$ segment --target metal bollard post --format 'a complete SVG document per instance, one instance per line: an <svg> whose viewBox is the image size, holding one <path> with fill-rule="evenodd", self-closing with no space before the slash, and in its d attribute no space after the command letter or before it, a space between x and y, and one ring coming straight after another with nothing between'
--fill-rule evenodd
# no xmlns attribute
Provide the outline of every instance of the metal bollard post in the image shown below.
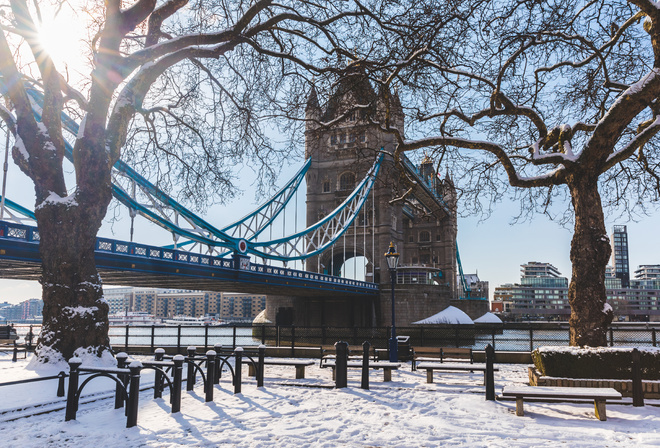
<svg viewBox="0 0 660 448"><path fill-rule="evenodd" d="M369 389L369 353L371 345L367 340L362 344L363 352L362 365L362 369L361 388L367 390Z"/></svg>
<svg viewBox="0 0 660 448"><path fill-rule="evenodd" d="M632 353L632 389L633 407L639 407L644 406L644 396L642 380L641 375L641 358L639 350L637 348L633 348Z"/></svg>
<svg viewBox="0 0 660 448"><path fill-rule="evenodd" d="M59 372L58 377L58 382L57 397L64 397L65 395L65 381L66 373L62 371L63 372Z"/></svg>
<svg viewBox="0 0 660 448"><path fill-rule="evenodd" d="M266 346L262 344L258 349L258 358L257 383L257 387L263 387L264 383L265 356Z"/></svg>
<svg viewBox="0 0 660 448"><path fill-rule="evenodd" d="M336 388L343 388L347 387L347 373L348 351L348 343L341 341L335 343L336 355L335 369L336 371L335 376L336 384Z"/></svg>
<svg viewBox="0 0 660 448"><path fill-rule="evenodd" d="M70 371L69 374L69 382L65 415L65 421L75 420L78 407L78 396L79 368L83 362L80 358L74 357L69 360Z"/></svg>
<svg viewBox="0 0 660 448"><path fill-rule="evenodd" d="M161 371L156 368L154 378L154 392L153 399L162 398L162 393L164 385L163 375ZM165 351L162 347L155 350L155 361L163 361Z"/></svg>
<svg viewBox="0 0 660 448"><path fill-rule="evenodd" d="M130 373L130 387L127 408L127 422L126 426L128 429L137 425L138 406L139 396L140 372L143 366L140 361L134 361L129 365Z"/></svg>
<svg viewBox="0 0 660 448"><path fill-rule="evenodd" d="M26 338L27 340L27 346L28 350L31 350L32 348L32 341L34 337L33 328L32 324L31 326L30 324L29 331Z"/></svg>
<svg viewBox="0 0 660 448"><path fill-rule="evenodd" d="M221 364L222 364L218 358L216 358L216 368L214 378L214 384L219 384L219 381L222 373ZM223 345L217 342L214 346L214 352L215 350L217 356L222 353L223 348Z"/></svg>
<svg viewBox="0 0 660 448"><path fill-rule="evenodd" d="M12 358L12 362L17 362L18 347L16 341L14 341L13 354Z"/></svg>
<svg viewBox="0 0 660 448"><path fill-rule="evenodd" d="M115 393L115 410L124 406L124 401L126 398L124 394L124 391L119 384L116 384ZM125 352L121 352L116 355L117 367L121 369L126 368L126 363L128 356ZM128 383L128 378L123 374L119 374L118 378L122 383L126 387Z"/></svg>
<svg viewBox="0 0 660 448"><path fill-rule="evenodd" d="M172 391L170 397L171 407L172 405L171 413L175 413L180 412L181 400L181 388L183 365L184 359L183 355L175 355L173 358L174 366L172 386Z"/></svg>
<svg viewBox="0 0 660 448"><path fill-rule="evenodd" d="M207 376L205 386L205 401L208 402L213 401L214 383L214 376L216 368L216 352L212 350L206 351L207 363Z"/></svg>
<svg viewBox="0 0 660 448"><path fill-rule="evenodd" d="M187 384L186 391L192 391L194 387L196 380L196 372L194 363L194 359L196 350L196 347L190 345L187 349L188 356L187 359Z"/></svg>
<svg viewBox="0 0 660 448"><path fill-rule="evenodd" d="M485 383L486 389L486 400L495 401L494 373L494 365L495 351L492 345L488 344L485 349L486 361Z"/></svg>
<svg viewBox="0 0 660 448"><path fill-rule="evenodd" d="M235 361L234 390L234 394L241 393L242 369L242 362L243 348L238 346L235 350Z"/></svg>

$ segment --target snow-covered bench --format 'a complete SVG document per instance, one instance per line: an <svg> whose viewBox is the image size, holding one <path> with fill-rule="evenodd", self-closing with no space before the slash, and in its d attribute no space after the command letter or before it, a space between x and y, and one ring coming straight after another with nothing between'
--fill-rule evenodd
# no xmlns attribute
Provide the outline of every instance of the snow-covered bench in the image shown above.
<svg viewBox="0 0 660 448"><path fill-rule="evenodd" d="M396 370L402 365L399 363L395 363L387 361L379 361L375 362L369 362L369 369L383 369L384 375L384 382L388 382L392 381L392 370ZM332 368L332 376L333 382L336 378L336 364L335 360L327 360L322 366L323 368L328 367ZM360 361L347 361L347 368L362 368L364 364Z"/></svg>
<svg viewBox="0 0 660 448"><path fill-rule="evenodd" d="M324 368L327 361L334 361L336 358L336 347L333 345L325 345L320 348L321 355L319 367ZM348 360L360 361L362 359L364 351L362 345L348 345ZM378 359L375 347L370 345L369 352L369 358L374 361Z"/></svg>
<svg viewBox="0 0 660 448"><path fill-rule="evenodd" d="M457 371L466 372L482 371L484 374L484 385L486 381L487 364L483 363L458 363L422 362L417 365L416 369L426 370L427 374L427 383L433 383L433 374L435 370ZM493 370L494 372L500 370L494 366Z"/></svg>
<svg viewBox="0 0 660 448"><path fill-rule="evenodd" d="M524 398L537 398L557 400L561 401L568 400L594 400L595 413L597 418L602 421L606 421L606 400L610 400L621 399L621 393L612 388L567 387L515 386L504 386L502 393L502 397L515 397L516 401L516 415L520 416L524 416L523 405Z"/></svg>
<svg viewBox="0 0 660 448"><path fill-rule="evenodd" d="M473 363L473 353L471 348L436 347L411 347L412 359L412 369L413 371L417 369L417 363L430 361L431 362L447 362L445 361L455 362L459 361Z"/></svg>
<svg viewBox="0 0 660 448"><path fill-rule="evenodd" d="M296 370L296 379L301 379L305 378L305 368L316 363L312 360L306 360L278 359L264 359L264 365L285 366L294 366ZM251 360L247 359L243 359L243 363L248 365L248 376L256 376L256 370L254 365Z"/></svg>

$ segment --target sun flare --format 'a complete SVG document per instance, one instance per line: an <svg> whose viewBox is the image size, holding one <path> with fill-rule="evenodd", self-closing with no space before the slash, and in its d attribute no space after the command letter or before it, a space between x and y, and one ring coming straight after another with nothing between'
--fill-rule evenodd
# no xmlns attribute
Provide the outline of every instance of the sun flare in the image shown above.
<svg viewBox="0 0 660 448"><path fill-rule="evenodd" d="M51 16L49 21L45 18L39 29L39 39L41 44L53 60L58 70L71 72L71 71L83 74L89 71L87 56L87 45L85 41L88 36L86 25L81 14L75 13L71 11L62 10L55 17Z"/></svg>

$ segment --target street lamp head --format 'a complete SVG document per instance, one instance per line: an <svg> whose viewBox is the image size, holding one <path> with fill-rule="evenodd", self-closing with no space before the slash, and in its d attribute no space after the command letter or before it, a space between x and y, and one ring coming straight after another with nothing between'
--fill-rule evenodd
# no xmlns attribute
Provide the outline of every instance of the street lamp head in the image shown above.
<svg viewBox="0 0 660 448"><path fill-rule="evenodd" d="M397 253L394 246L392 242L390 242L390 244L388 252L384 254L387 261L388 266L391 271L395 271L397 269L399 258L399 253Z"/></svg>

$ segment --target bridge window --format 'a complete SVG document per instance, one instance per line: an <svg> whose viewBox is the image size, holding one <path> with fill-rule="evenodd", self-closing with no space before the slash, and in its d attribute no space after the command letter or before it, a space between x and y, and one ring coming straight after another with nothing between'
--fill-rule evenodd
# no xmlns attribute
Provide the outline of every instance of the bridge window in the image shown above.
<svg viewBox="0 0 660 448"><path fill-rule="evenodd" d="M422 242L429 242L431 241L431 237L430 232L426 231L421 231L419 235L419 241Z"/></svg>
<svg viewBox="0 0 660 448"><path fill-rule="evenodd" d="M330 191L330 182L326 180L326 181L323 182L322 187L322 192L325 193L329 193Z"/></svg>
<svg viewBox="0 0 660 448"><path fill-rule="evenodd" d="M341 191L351 190L354 188L355 184L355 175L356 174L348 172L350 173L343 173L340 177L339 182L339 186Z"/></svg>
<svg viewBox="0 0 660 448"><path fill-rule="evenodd" d="M337 143L337 137L336 135L332 135L330 139L331 141L330 140L331 145L336 145Z"/></svg>
<svg viewBox="0 0 660 448"><path fill-rule="evenodd" d="M442 238L441 233L437 233L436 236L436 241L442 241Z"/></svg>
<svg viewBox="0 0 660 448"><path fill-rule="evenodd" d="M364 132L360 134L360 142L364 143L365 141L366 143L366 132L365 134Z"/></svg>
<svg viewBox="0 0 660 448"><path fill-rule="evenodd" d="M409 235L408 241L410 242L408 243L413 243L414 241L414 237L413 235Z"/></svg>
<svg viewBox="0 0 660 448"><path fill-rule="evenodd" d="M346 143L346 134L344 134L342 133L339 137L339 143Z"/></svg>

